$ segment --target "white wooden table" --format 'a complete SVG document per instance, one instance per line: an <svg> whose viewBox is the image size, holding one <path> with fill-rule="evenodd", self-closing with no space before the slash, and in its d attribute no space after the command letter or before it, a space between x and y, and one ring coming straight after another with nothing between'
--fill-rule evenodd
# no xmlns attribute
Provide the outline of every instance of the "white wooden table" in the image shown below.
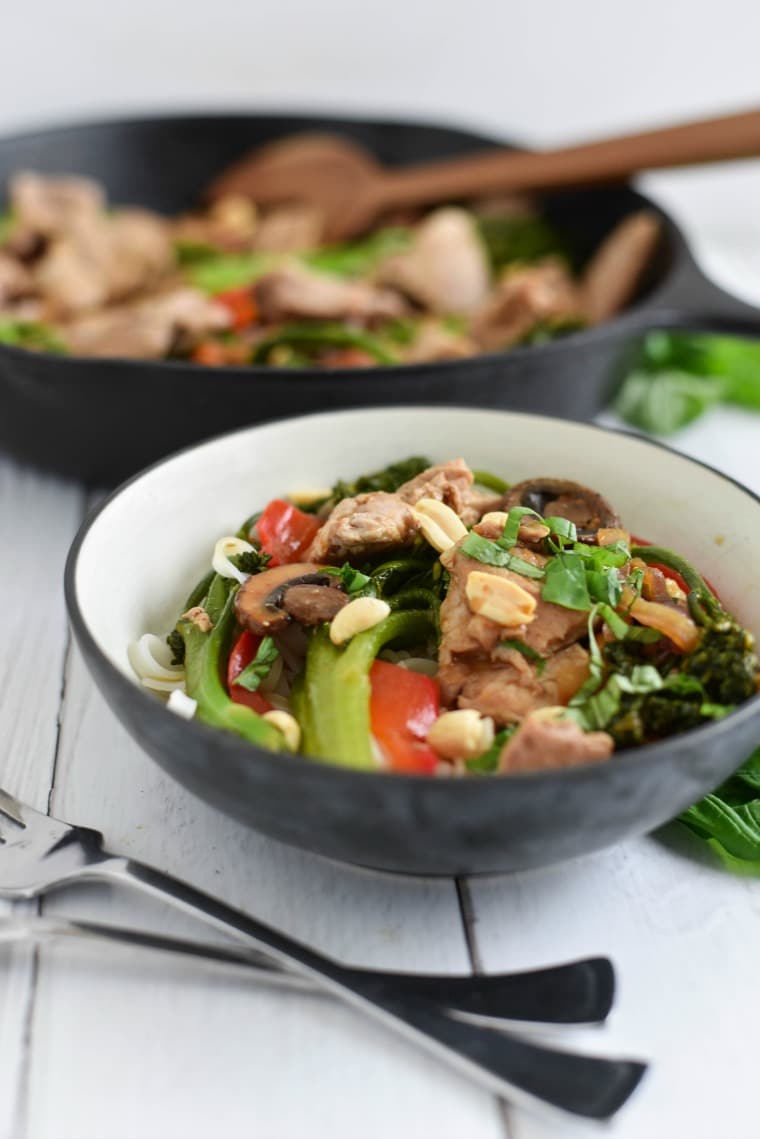
<svg viewBox="0 0 760 1139"><path fill-rule="evenodd" d="M609 953L619 970L619 996L607 1028L572 1032L563 1038L603 1051L651 1058L653 1069L608 1132L615 1139L757 1139L757 1025L760 1020L760 881L739 880L699 862L688 846L646 837L559 868L485 880L409 880L332 865L254 834L198 802L163 775L122 730L95 690L67 633L61 582L65 553L86 507L84 491L0 459L0 594L3 616L0 655L0 784L42 809L103 830L111 847L152 862L350 962L381 967L459 972L529 967L587 954ZM507 1108L428 1058L326 999L266 989L229 970L139 950L58 945L0 949L0 1135L22 1139L202 1139L329 1137L333 1139L463 1139L577 1139L600 1134L592 1125L550 1122ZM700 180L663 182L663 194L697 219L696 238L711 267L760 300L758 245L735 210L711 226L700 214ZM721 410L678 437L676 445L725 469L760 492L760 418ZM205 935L205 929L160 907L92 886L59 894L39 907L47 915L86 916L173 932Z"/></svg>

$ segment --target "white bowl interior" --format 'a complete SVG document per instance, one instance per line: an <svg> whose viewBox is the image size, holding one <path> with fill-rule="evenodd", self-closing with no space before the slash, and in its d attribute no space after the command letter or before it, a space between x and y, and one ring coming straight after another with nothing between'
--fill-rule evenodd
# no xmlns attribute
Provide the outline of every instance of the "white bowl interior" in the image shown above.
<svg viewBox="0 0 760 1139"><path fill-rule="evenodd" d="M633 436L624 436L576 423L514 413L471 409L410 407L327 413L246 429L184 451L136 478L117 494L97 516L83 540L76 566L75 589L81 612L96 643L116 667L137 683L127 658L127 645L146 631L162 634L173 626L187 593L209 568L216 539L236 532L243 520L273 498L305 486L329 486L340 477L348 479L413 454L425 454L435 462L462 455L472 467L492 470L511 483L534 475L571 478L599 490L618 510L625 525L636 535L680 552L714 583L725 604L760 639L760 503L750 493L719 474L677 454Z"/></svg>

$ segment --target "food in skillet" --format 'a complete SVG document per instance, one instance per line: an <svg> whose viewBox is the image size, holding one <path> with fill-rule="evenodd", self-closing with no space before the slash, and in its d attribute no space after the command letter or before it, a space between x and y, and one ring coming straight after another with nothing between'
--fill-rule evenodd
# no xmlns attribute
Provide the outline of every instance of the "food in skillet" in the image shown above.
<svg viewBox="0 0 760 1139"><path fill-rule="evenodd" d="M27 171L10 180L8 212L0 218L0 342L37 350L95 357L174 358L212 366L357 367L455 359L541 341L608 319L632 300L659 237L659 221L648 212L628 216L578 272L565 242L532 201L514 198L438 209L418 217L390 218L358 241L336 246L323 243L319 216L304 206L279 207L260 214L247 198L225 197L203 211L170 220L141 208L109 209L100 186L80 177L43 177Z"/></svg>
<svg viewBox="0 0 760 1139"><path fill-rule="evenodd" d="M724 609L710 585L678 554L631 538L612 506L596 491L561 478L533 478L510 487L456 459L432 466L425 459L410 459L348 484L271 502L235 535L218 539L209 572L192 593L166 643L149 633L130 648L130 660L146 686L167 692L172 709L272 750L291 750L353 768L425 774L511 773L605 761L618 749L645 744L724 716L758 690L758 665L752 638Z"/></svg>

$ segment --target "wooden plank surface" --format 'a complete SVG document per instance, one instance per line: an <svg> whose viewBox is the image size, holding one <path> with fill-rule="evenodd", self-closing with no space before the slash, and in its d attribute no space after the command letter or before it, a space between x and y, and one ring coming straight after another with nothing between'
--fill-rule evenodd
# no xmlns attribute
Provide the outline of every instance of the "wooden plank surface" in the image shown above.
<svg viewBox="0 0 760 1139"><path fill-rule="evenodd" d="M37 1139L126 1139L145 1133L189 1139L214 1135L301 1136L307 1126L317 1135L385 1137L390 1133L457 1137L464 1133L500 1138L505 1132L495 1099L329 1000L268 991L213 967L181 965L136 950L131 963L103 951L96 955L44 949L41 956L27 1107L30 1137ZM52 812L103 828L110 847L170 870L347 961L390 968L468 972L469 961L453 882L401 879L333 865L258 836L200 803L167 778L128 738L94 690L77 653L73 653L67 683ZM46 902L47 914L91 915L173 931L200 932L196 924L154 903L108 889L82 888Z"/></svg>
<svg viewBox="0 0 760 1139"><path fill-rule="evenodd" d="M651 838L633 841L565 866L489 881L471 882L479 950L487 969L520 967L555 961L559 953L569 957L601 953L613 959L618 975L618 998L607 1028L568 1032L567 1041L590 1050L647 1058L653 1065L634 1097L607 1130L613 1139L757 1139L756 1053L751 1043L760 1014L760 987L756 978L760 931L760 884L755 880L737 878L699 862L700 844L668 834L672 846ZM598 1133L592 1126L568 1123L563 1131L522 1113L511 1118L513 1139L590 1139Z"/></svg>

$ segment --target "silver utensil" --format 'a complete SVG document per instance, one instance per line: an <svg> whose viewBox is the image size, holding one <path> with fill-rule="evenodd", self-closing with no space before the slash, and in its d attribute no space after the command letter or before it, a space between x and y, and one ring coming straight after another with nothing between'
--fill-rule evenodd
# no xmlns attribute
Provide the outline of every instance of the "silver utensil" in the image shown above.
<svg viewBox="0 0 760 1139"><path fill-rule="evenodd" d="M493 1028L459 1019L399 985L392 976L347 968L283 933L144 863L108 853L97 830L72 825L40 813L0 790L0 811L7 821L0 828L0 897L31 898L70 882L98 879L124 883L174 904L184 911L202 915L218 928L231 932L284 967L296 972L407 1039L412 1040L491 1091L515 1103L541 1108L552 1107L571 1114L598 1119L608 1119L625 1103L642 1078L647 1066L640 1061L581 1055L542 1046Z"/></svg>
<svg viewBox="0 0 760 1139"><path fill-rule="evenodd" d="M603 1023L611 1005L615 979L610 962L604 958L589 958L541 969L489 975L447 975L351 970L357 977L392 982L397 991L434 1002L450 1012L483 1019L551 1026ZM46 916L0 918L0 944L21 941L42 942L53 939L78 939L84 941L104 941L162 952L244 969L254 982L327 996L326 991L314 985L306 976L281 968L257 950L246 945L225 946L116 925Z"/></svg>

